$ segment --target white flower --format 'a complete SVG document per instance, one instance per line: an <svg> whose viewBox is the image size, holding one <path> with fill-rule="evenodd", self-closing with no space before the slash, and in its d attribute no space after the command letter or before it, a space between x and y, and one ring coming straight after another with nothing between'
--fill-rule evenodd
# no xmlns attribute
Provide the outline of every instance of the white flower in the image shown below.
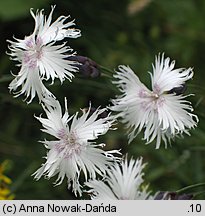
<svg viewBox="0 0 205 216"><path fill-rule="evenodd" d="M42 80L47 80L51 79L53 84L55 78L60 79L61 83L66 79L72 80L71 79L74 75L70 72L77 72L77 67L73 66L77 63L67 60L68 56L75 55L71 53L72 49L66 46L65 43L55 45L55 42L62 40L65 38L76 38L80 36L80 31L76 29L69 28L74 25L74 21L67 22L68 17L64 16L60 16L55 22L51 23L53 13L55 6L53 6L47 19L43 12L43 10L39 11L37 9L36 15L33 13L32 8L30 12L35 21L35 25L34 32L30 36L26 36L23 40L15 39L16 41L8 41L10 44L9 48L11 52L9 54L13 60L21 62L17 65L21 67L19 72L9 86L10 91L14 91L16 93L16 97L22 94L26 94L26 99L30 97L30 103L37 93L40 101L45 96L53 94L43 85ZM16 90L20 88L19 92Z"/></svg>
<svg viewBox="0 0 205 216"><path fill-rule="evenodd" d="M90 108L79 117L77 112L74 116L69 116L67 109L67 105L65 105L65 112L63 115L59 102L51 98L51 101L46 101L46 105L44 109L48 118L36 117L42 124L44 128L42 131L55 137L57 139L53 141L43 141L48 151L46 158L46 162L33 174L37 180L43 175L49 178L58 174L58 177L55 183L58 185L61 184L65 176L67 177L68 187L72 189L75 194L79 193L81 196L81 187L79 180L80 173L83 173L85 180L96 178L96 174L103 175L108 165L115 160L119 159L111 154L115 153L120 154L118 150L109 151L105 151L100 148L106 144L97 144L94 142L99 136L104 134L109 130L113 123L109 116L100 119L99 115L105 111L105 109L98 109L92 113L90 112Z"/></svg>
<svg viewBox="0 0 205 216"><path fill-rule="evenodd" d="M132 159L128 162L127 158L120 164L115 162L115 165L110 167L107 171L107 175L103 181L99 180L91 180L85 183L85 185L91 188L86 192L90 194L92 199L113 200L139 200L154 199L154 197L150 196L150 192L147 191L148 186L141 187L144 181L142 177L143 177L144 173L142 171L146 164L142 164L142 158L136 160Z"/></svg>
<svg viewBox="0 0 205 216"><path fill-rule="evenodd" d="M139 79L137 75L128 67L124 66L119 66L119 71L114 76L117 80L113 83L117 85L122 94L112 101L114 106L110 106L111 110L119 112L117 116L121 118L122 122L126 124L130 131L129 138L129 142L131 142L141 130L144 130L144 140L149 143L156 139L156 148L160 148L161 138L164 142L167 148L167 140L169 141L176 136L184 133L189 134L188 130L195 127L197 124L198 120L197 116L191 113L193 109L190 102L184 99L188 96L183 96L180 91L184 88L185 82L193 77L193 72L191 68L185 69L184 68L174 69L175 63L174 61L170 62L170 58L164 59L164 53L161 58L158 56L155 61L155 67L153 64L153 73L151 74L152 91L147 88Z"/></svg>

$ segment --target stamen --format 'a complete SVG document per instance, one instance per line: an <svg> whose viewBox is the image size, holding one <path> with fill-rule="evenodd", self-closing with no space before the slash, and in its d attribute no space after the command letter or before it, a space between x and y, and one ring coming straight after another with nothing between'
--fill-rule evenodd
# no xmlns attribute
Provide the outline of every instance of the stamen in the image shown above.
<svg viewBox="0 0 205 216"><path fill-rule="evenodd" d="M60 132L59 130L59 136L63 137L62 138L61 141L57 144L56 144L55 148L58 152L59 154L63 152L63 157L64 159L73 157L73 156L77 154L79 155L81 153L82 149L83 146L78 142L78 138L75 132L74 131L70 133L67 135L66 136L65 131L61 130Z"/></svg>

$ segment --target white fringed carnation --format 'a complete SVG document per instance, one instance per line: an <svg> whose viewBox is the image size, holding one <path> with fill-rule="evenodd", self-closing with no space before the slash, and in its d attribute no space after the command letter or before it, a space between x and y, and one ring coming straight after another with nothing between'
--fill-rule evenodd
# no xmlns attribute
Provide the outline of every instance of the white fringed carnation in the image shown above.
<svg viewBox="0 0 205 216"><path fill-rule="evenodd" d="M98 116L106 110L104 109L98 109L91 114L90 109L79 117L77 112L74 116L69 116L67 109L67 105L65 105L66 109L63 115L59 101L53 100L47 100L44 108L47 118L40 117L36 117L42 124L44 128L42 131L55 137L57 139L53 141L43 141L48 151L46 158L46 162L33 174L37 180L43 175L48 178L49 178L58 174L58 177L55 183L58 185L61 184L66 175L69 189L71 187L76 196L77 194L81 195L81 186L79 182L79 177L82 172L84 175L85 181L96 178L96 174L103 175L108 165L115 160L119 159L112 154L115 153L120 154L118 150L108 151L101 150L105 144L96 144L94 141L101 135L105 134L110 128L113 122L109 116L102 118Z"/></svg>
<svg viewBox="0 0 205 216"><path fill-rule="evenodd" d="M44 11L42 10L36 12L36 15L34 14L32 8L30 12L35 21L35 25L34 32L30 36L26 36L23 40L17 39L14 41L8 41L10 44L9 48L11 52L9 54L12 59L19 62L18 66L21 67L19 72L9 86L10 91L15 91L16 97L22 94L25 94L27 100L30 96L29 104L32 101L36 94L38 95L40 102L44 97L52 95L44 85L42 81L51 79L53 84L55 78L57 78L62 82L66 79L70 80L73 76L72 72L76 72L77 70L76 63L72 61L66 59L72 55L72 48L67 47L65 43L61 44L54 44L57 42L62 40L66 38L76 38L80 36L80 30L76 29L70 28L71 26L75 25L74 21L67 21L68 17L64 16L61 16L51 24L53 13L55 6L53 6L49 15L48 18L44 15Z"/></svg>
<svg viewBox="0 0 205 216"><path fill-rule="evenodd" d="M185 82L193 77L193 72L191 68L185 69L184 68L174 69L175 61L170 62L170 58L164 59L164 53L162 56L158 55L153 66L153 73L151 74L152 91L147 88L139 79L137 75L132 71L130 67L124 66L119 66L119 70L114 76L117 80L112 83L117 85L122 94L112 101L114 105L110 107L110 109L119 113L117 117L121 118L123 123L125 123L129 129L129 142L131 142L141 130L144 130L144 140L149 143L156 139L156 148L160 147L161 140L163 140L167 148L167 140L169 141L176 136L184 133L189 134L188 130L192 128L196 127L198 120L197 116L192 113L193 109L190 102L184 99L188 96L183 96L180 91L180 87L182 90Z"/></svg>
<svg viewBox="0 0 205 216"><path fill-rule="evenodd" d="M85 183L90 189L85 192L89 193L92 199L109 200L141 200L154 199L154 196L151 196L147 190L149 186L144 186L142 185L144 181L142 177L143 177L144 173L142 173L143 167L144 169L145 164L142 164L142 158L136 160L132 159L128 162L127 158L120 164L116 163L107 170L107 174L103 180L91 180Z"/></svg>

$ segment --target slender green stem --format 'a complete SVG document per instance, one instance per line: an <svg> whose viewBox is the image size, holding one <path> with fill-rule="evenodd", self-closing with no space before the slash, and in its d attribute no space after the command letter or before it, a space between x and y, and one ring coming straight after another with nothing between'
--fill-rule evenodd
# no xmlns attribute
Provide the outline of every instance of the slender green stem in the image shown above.
<svg viewBox="0 0 205 216"><path fill-rule="evenodd" d="M8 82L12 80L13 78L13 76L11 75L5 75L1 77L0 78L0 83Z"/></svg>
<svg viewBox="0 0 205 216"><path fill-rule="evenodd" d="M112 74L113 74L113 71L110 69L103 66L99 65L100 69L104 70L102 71L108 72Z"/></svg>
<svg viewBox="0 0 205 216"><path fill-rule="evenodd" d="M194 193L194 197L196 198L197 196L201 196L201 195L205 194L205 191L202 191Z"/></svg>
<svg viewBox="0 0 205 216"><path fill-rule="evenodd" d="M198 91L198 89L203 90L205 90L205 87L204 86L200 86L195 84L187 84L187 87L196 88Z"/></svg>
<svg viewBox="0 0 205 216"><path fill-rule="evenodd" d="M17 191L17 189L21 188L25 182L26 178L34 171L36 166L36 162L33 162L29 164L21 174L19 174L18 178L14 181L11 187L11 191L12 193Z"/></svg>
<svg viewBox="0 0 205 216"><path fill-rule="evenodd" d="M202 98L201 96L197 102L196 101L195 108L199 106L199 105L204 99L203 95Z"/></svg>
<svg viewBox="0 0 205 216"><path fill-rule="evenodd" d="M112 76L107 74L103 72L102 71L101 76L104 77L112 78Z"/></svg>
<svg viewBox="0 0 205 216"><path fill-rule="evenodd" d="M205 186L205 183L199 183L197 184L191 185L183 188L176 191L177 193L181 193L191 190L191 189L203 186Z"/></svg>

